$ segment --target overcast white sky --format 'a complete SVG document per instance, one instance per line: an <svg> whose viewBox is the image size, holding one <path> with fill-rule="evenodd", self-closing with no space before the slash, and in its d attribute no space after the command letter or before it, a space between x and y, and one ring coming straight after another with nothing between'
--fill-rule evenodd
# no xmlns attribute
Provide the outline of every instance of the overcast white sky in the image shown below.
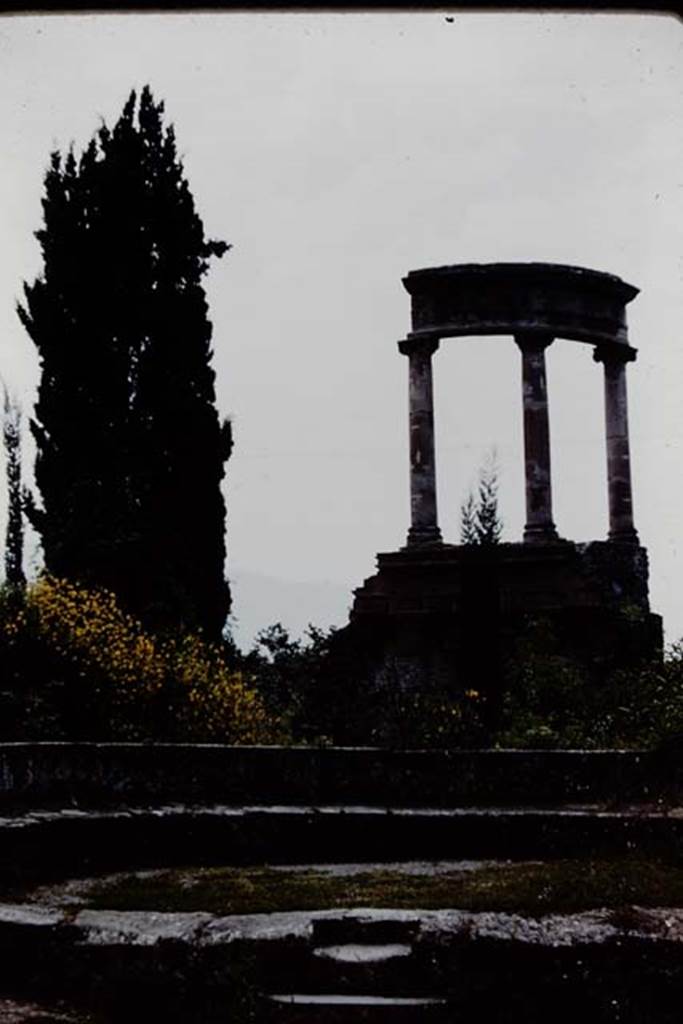
<svg viewBox="0 0 683 1024"><path fill-rule="evenodd" d="M236 446L227 474L229 576L237 576L234 609L243 634L274 619L266 581L240 588L241 577L327 584L328 605L316 604L321 586L292 590L298 608L282 609L282 620L343 621L351 590L373 572L376 552L402 546L408 526L407 367L395 344L409 329L409 301L400 279L409 269L446 263L549 260L614 272L642 290L629 309L630 338L640 357L628 370L636 525L651 556L651 605L664 616L669 641L683 635L682 465L683 303L683 25L673 17L635 14L465 13L245 13L19 16L0 19L0 129L4 153L0 166L0 372L30 410L39 373L35 354L13 311L22 283L41 269L34 231L40 226L42 181L51 148L86 144L101 119L114 122L131 88L149 83L174 123L188 178L208 234L235 246L205 279L213 318L219 407L234 418ZM506 539L520 539L524 510L519 352L510 338L443 341L434 361L440 522L446 539L458 540L459 506L490 446L498 446ZM561 535L576 540L603 538L607 528L602 376L589 347L557 340L548 353L555 518Z"/></svg>

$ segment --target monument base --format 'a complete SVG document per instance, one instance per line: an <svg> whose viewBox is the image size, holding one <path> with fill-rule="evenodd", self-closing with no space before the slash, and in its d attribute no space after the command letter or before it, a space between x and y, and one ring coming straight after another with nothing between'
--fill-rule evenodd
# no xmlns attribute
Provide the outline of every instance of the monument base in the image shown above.
<svg viewBox="0 0 683 1024"><path fill-rule="evenodd" d="M378 572L356 590L349 624L338 637L338 648L352 652L356 672L361 672L371 689L389 688L422 693L432 691L460 693L469 688L494 696L502 688L511 660L519 659L540 630L554 656L566 659L597 681L611 671L662 657L662 619L649 611L647 551L638 545L599 541L581 544L561 540L546 544L504 544L485 546L425 545L377 555Z"/></svg>

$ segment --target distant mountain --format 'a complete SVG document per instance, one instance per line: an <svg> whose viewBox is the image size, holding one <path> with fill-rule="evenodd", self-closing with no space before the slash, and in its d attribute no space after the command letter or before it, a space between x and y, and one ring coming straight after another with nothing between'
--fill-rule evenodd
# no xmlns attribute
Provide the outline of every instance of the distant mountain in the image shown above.
<svg viewBox="0 0 683 1024"><path fill-rule="evenodd" d="M351 587L327 581L313 581L301 582L271 577L237 569L229 575L233 604L233 613L230 620L232 634L238 646L245 651L250 648L257 633L268 626L278 622L295 638L302 636L309 623L322 628L344 625L348 620L348 614L353 596Z"/></svg>

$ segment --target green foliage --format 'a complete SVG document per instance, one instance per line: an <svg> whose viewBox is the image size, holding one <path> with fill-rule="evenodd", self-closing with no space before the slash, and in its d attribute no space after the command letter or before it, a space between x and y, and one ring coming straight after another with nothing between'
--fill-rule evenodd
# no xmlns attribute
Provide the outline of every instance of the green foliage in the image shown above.
<svg viewBox="0 0 683 1024"><path fill-rule="evenodd" d="M479 691L470 689L453 693L442 690L423 693L416 691L411 692L390 691L381 702L381 712L374 717L366 741L375 745L401 749L471 748L487 745L487 735L483 717L485 698Z"/></svg>
<svg viewBox="0 0 683 1024"><path fill-rule="evenodd" d="M251 650L239 661L241 669L249 678L271 712L285 722L295 741L319 741L323 739L324 727L317 705L323 679L327 670L330 647L336 630L332 628L325 630L309 624L304 641L292 639L280 622L259 631Z"/></svg>
<svg viewBox="0 0 683 1024"><path fill-rule="evenodd" d="M666 746L672 742L679 742L683 734L683 642L678 642L667 651L663 662L643 665L632 670L620 670L611 677L607 686L595 693L593 733L599 746L636 747Z"/></svg>
<svg viewBox="0 0 683 1024"><path fill-rule="evenodd" d="M400 749L423 747L431 748L486 745L486 696L472 688L449 689L434 682L427 688L411 660L398 657L381 657L382 644L372 648L372 638L362 639L342 630L328 635L324 648L310 650L309 684L300 712L295 733L308 741L339 745L379 746Z"/></svg>
<svg viewBox="0 0 683 1024"><path fill-rule="evenodd" d="M317 869L290 871L263 866L163 869L157 872L118 874L80 884L74 907L87 906L102 910L228 914L269 913L355 906L426 909L457 908L461 910L523 913L534 917L554 913L573 913L596 908L614 908L623 920L629 907L633 924L633 906L680 906L683 901L683 866L640 855L622 855L608 859L554 859L539 861L482 862L476 870L449 869L419 874L394 868L368 865L365 871L340 876ZM70 899L68 891L59 897Z"/></svg>
<svg viewBox="0 0 683 1024"><path fill-rule="evenodd" d="M477 496L470 492L466 500L461 507L461 543L467 545L491 545L500 543L503 525L498 512L498 489L499 471L495 449L491 453L480 471Z"/></svg>
<svg viewBox="0 0 683 1024"><path fill-rule="evenodd" d="M482 747L545 748L640 748L672 743L683 738L683 644L671 649L662 663L643 664L609 673L601 666L583 664L567 656L549 620L529 621L504 667L503 678L492 686L485 650L478 664L471 664L467 682L449 686L430 679L427 669L420 673L412 658L381 658L382 640L373 648L371 635L363 640L350 638L344 630L323 636L323 642L305 647L291 641L281 627L272 627L262 638L272 651L261 667L251 663L255 684L270 706L287 715L296 740L351 745L376 745L397 748Z"/></svg>
<svg viewBox="0 0 683 1024"><path fill-rule="evenodd" d="M496 742L500 747L582 747L590 745L586 719L586 698L591 689L588 679L578 666L560 653L555 635L546 620L531 622L526 633L519 639L515 654L508 664L503 690Z"/></svg>
<svg viewBox="0 0 683 1024"><path fill-rule="evenodd" d="M369 682L357 649L348 649L346 659L332 656L343 632L310 628L304 640L293 640L279 623L261 632L248 655L238 656L224 643L209 643L194 633L154 635L121 608L113 594L87 588L46 576L22 590L8 586L0 589L0 739L101 739L256 743L287 742L362 744L404 748L508 747L529 748L676 748L683 738L683 643L671 648L663 662L615 672L599 679L566 658L548 621L530 622L510 661L494 715L489 707L496 693L481 686L447 689L434 683L430 689L421 689L410 662L389 659Z"/></svg>
<svg viewBox="0 0 683 1024"><path fill-rule="evenodd" d="M8 508L5 554L5 581L12 587L22 587L25 582L23 567L24 529L22 497L21 446L21 410L16 400L12 398L7 388L3 386L4 395L3 414L3 445L5 454Z"/></svg>
<svg viewBox="0 0 683 1024"><path fill-rule="evenodd" d="M662 662L647 663L614 671L599 679L560 655L556 649L554 638L545 623L539 621L521 644L516 657L509 665L500 726L494 742L500 747L619 748L659 747L683 736L683 644L673 645Z"/></svg>
<svg viewBox="0 0 683 1024"><path fill-rule="evenodd" d="M24 288L25 300L17 311L38 352L43 372L31 427L37 448L35 474L43 508L33 503L30 519L41 535L46 566L52 574L111 590L152 628L199 628L218 639L231 604L223 572L225 507L219 486L232 445L230 424L221 422L216 411L210 325L202 282L211 256L221 256L229 246L207 239L177 153L173 127L163 127L163 107L145 86L139 98L133 91L112 131L104 123L81 155L53 153L45 179L44 226L37 234L43 254L43 273Z"/></svg>
<svg viewBox="0 0 683 1024"><path fill-rule="evenodd" d="M0 694L0 739L106 739L129 740L154 739L209 742L260 743L284 739L279 721L269 713L247 677L227 661L221 647L190 633L156 636L146 631L138 620L122 610L112 592L89 590L64 580L45 577L28 586L20 601L12 588L0 590L0 659L4 669Z"/></svg>

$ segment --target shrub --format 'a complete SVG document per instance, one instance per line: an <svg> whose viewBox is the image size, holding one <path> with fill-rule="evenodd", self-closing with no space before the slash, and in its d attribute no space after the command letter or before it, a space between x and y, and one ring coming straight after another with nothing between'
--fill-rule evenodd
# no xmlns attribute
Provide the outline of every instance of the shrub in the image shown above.
<svg viewBox="0 0 683 1024"><path fill-rule="evenodd" d="M623 747L650 747L663 745L683 735L683 642L679 641L667 650L663 661L643 665L634 669L615 672L604 687L595 694L592 706L594 723L593 730L600 745Z"/></svg>
<svg viewBox="0 0 683 1024"><path fill-rule="evenodd" d="M5 589L0 597L0 639L3 660L9 669L0 698L3 737L67 738L164 739L245 743L268 742L280 738L280 727L242 673L229 666L219 645L206 643L201 636L189 634L152 635L120 608L113 594L103 590L89 590L68 580L45 576L21 592Z"/></svg>
<svg viewBox="0 0 683 1024"><path fill-rule="evenodd" d="M443 691L403 693L395 693L382 698L381 714L377 715L367 738L370 743L401 749L468 748L486 746L486 733L483 716L485 698L479 691L470 689L454 694Z"/></svg>
<svg viewBox="0 0 683 1024"><path fill-rule="evenodd" d="M495 738L496 746L525 747L643 748L659 746L678 736L683 736L683 642L667 650L664 660L641 664L604 673L591 673L561 655L555 648L549 633L541 622L521 647L509 666L502 704L500 725Z"/></svg>
<svg viewBox="0 0 683 1024"><path fill-rule="evenodd" d="M214 741L250 744L284 741L287 737L280 720L268 710L252 679L242 672L227 666L220 645L207 643L195 634L187 634L179 638L166 641L165 652L171 670L170 675L181 698L179 721L183 738L196 741Z"/></svg>
<svg viewBox="0 0 683 1024"><path fill-rule="evenodd" d="M518 637L514 652L506 665L500 702L496 734L496 745L504 747L551 747L583 746L587 744L585 713L587 701L590 697L590 686L586 674L578 664L563 654L553 627L547 620L541 618L528 623L524 632Z"/></svg>
<svg viewBox="0 0 683 1024"><path fill-rule="evenodd" d="M287 631L279 622L259 631L250 651L241 658L241 667L250 678L270 711L285 722L295 741L319 743L326 741L327 724L325 716L320 713L319 700L327 701L330 689L323 686L329 673L329 657L330 647L337 632L334 628L324 629L309 625L302 640L292 639Z"/></svg>

